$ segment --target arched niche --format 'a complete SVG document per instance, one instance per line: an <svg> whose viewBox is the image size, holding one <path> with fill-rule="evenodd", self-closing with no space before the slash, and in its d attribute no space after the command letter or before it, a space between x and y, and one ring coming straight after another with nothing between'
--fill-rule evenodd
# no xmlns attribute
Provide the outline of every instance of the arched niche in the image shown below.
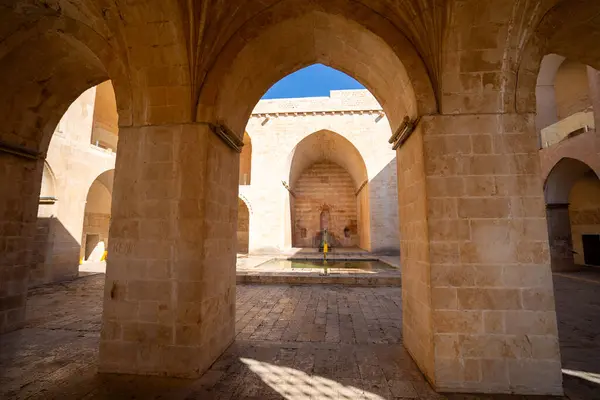
<svg viewBox="0 0 600 400"><path fill-rule="evenodd" d="M297 144L288 157L285 180L290 183L288 197L290 223L285 225L291 229L291 247L318 247L322 239L322 226L325 218L332 246L370 248L370 226L368 180L367 169L361 154L352 143L342 136L332 131L321 130L306 137Z"/></svg>

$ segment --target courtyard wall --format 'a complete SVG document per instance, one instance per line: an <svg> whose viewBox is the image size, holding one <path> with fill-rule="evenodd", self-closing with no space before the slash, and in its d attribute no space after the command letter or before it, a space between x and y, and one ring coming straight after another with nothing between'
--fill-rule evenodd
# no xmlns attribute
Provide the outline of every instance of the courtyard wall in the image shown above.
<svg viewBox="0 0 600 400"><path fill-rule="evenodd" d="M377 100L366 90L331 91L330 97L262 100L255 107L246 129L252 144L251 164L252 168L252 177L250 185L240 185L240 193L251 205L249 252L284 251L292 247L291 229L295 226L291 220L289 193L283 183L289 184L291 155L294 149L304 138L318 131L327 130L341 135L357 148L367 168L369 227L367 232L360 233L362 248L375 252L399 253L399 235L396 168L395 153L387 142L392 133L389 122Z"/></svg>

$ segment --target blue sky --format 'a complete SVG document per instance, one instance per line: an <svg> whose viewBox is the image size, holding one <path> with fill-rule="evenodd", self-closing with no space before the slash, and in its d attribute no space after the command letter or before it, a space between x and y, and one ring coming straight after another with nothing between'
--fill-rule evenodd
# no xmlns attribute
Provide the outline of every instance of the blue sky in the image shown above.
<svg viewBox="0 0 600 400"><path fill-rule="evenodd" d="M284 78L271 87L262 98L265 99L290 98L325 96L329 96L330 90L356 89L365 89L360 83L351 77L339 71L321 64L314 64L289 75Z"/></svg>

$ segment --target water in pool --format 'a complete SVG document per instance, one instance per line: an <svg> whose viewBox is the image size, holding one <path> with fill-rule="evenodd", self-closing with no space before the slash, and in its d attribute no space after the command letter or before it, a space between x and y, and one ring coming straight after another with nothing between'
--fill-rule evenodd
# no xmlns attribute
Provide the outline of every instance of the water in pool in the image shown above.
<svg viewBox="0 0 600 400"><path fill-rule="evenodd" d="M288 268L296 269L299 268L304 268L323 269L326 264L328 269L351 269L370 270L393 269L392 267L385 263L378 261L356 260L340 261L342 260L329 261L325 264L323 260L298 260L272 259L261 265L261 267Z"/></svg>

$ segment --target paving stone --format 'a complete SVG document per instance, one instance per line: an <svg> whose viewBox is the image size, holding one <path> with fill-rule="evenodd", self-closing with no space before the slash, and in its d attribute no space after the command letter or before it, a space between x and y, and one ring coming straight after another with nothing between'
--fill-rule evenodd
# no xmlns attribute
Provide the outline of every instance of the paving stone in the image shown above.
<svg viewBox="0 0 600 400"><path fill-rule="evenodd" d="M443 399L448 396L434 393L401 343L401 289L333 286L261 286L241 285L237 287L237 339L202 378L192 381L158 377L98 375L96 365L104 275L94 275L66 283L31 290L28 302L28 321L24 329L0 336L0 398L13 399L189 399L334 399ZM565 392L570 399L592 399L597 397L600 387L585 378L587 372L600 370L600 324L597 318L600 308L597 295L600 279L562 274L554 276L563 364L573 375L564 375ZM495 400L505 398L526 399L522 396L488 396ZM448 398L485 398L480 396L452 395ZM340 341L331 341L331 332L339 332Z"/></svg>

